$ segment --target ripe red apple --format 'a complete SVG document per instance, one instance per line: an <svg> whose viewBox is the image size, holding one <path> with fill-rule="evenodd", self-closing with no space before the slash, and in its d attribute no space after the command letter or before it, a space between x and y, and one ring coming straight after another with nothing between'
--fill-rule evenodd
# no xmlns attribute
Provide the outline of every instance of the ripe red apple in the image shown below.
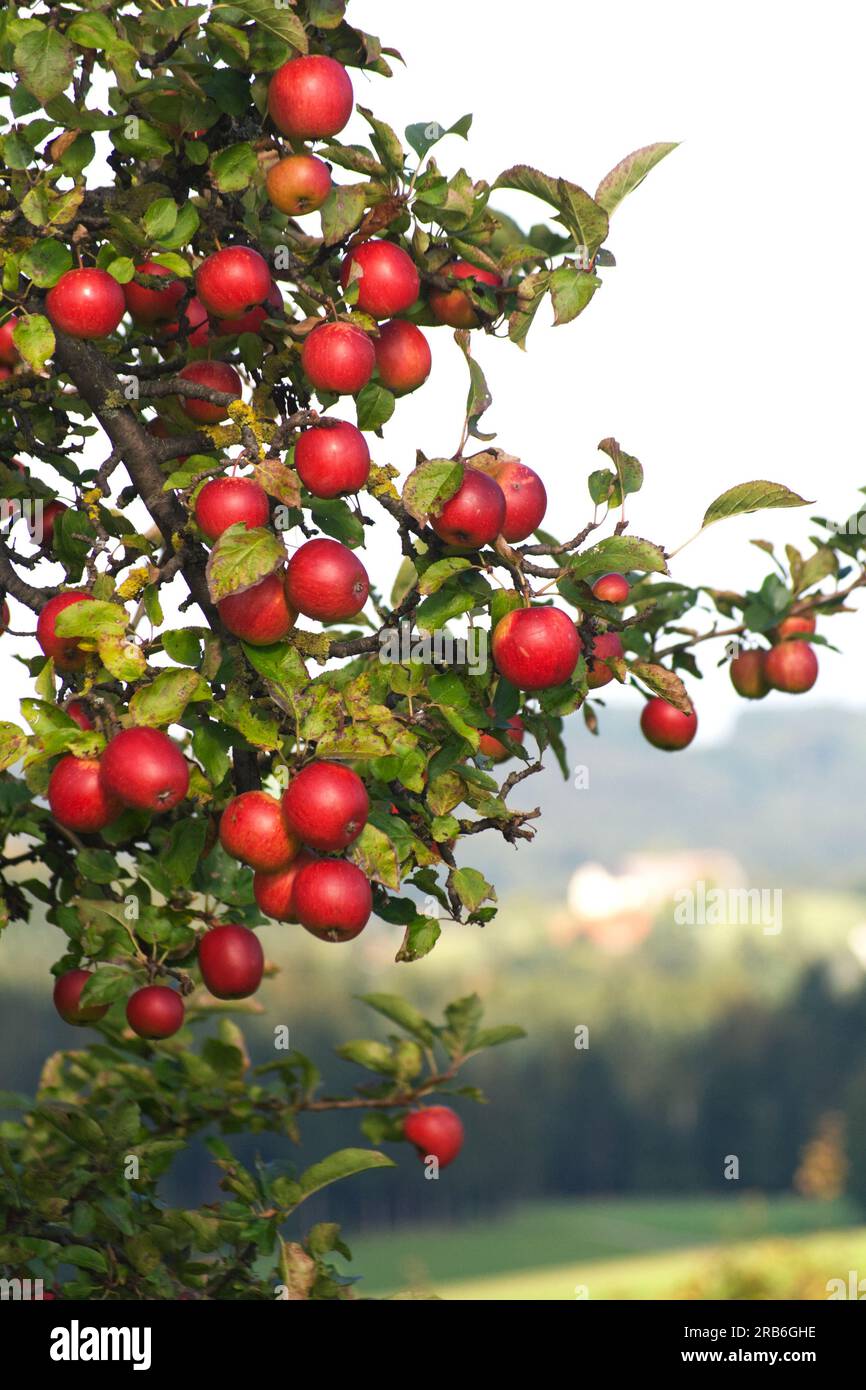
<svg viewBox="0 0 866 1390"><path fill-rule="evenodd" d="M431 518L431 525L438 536L450 545L471 549L476 549L495 540L501 531L505 520L506 506L504 493L497 482L485 473L466 466L461 486L445 503L437 515Z"/></svg>
<svg viewBox="0 0 866 1390"><path fill-rule="evenodd" d="M208 256L196 272L195 285L197 296L208 312L219 318L236 319L255 306L264 303L272 289L272 277L267 263L257 251L245 246L231 246L219 250Z"/></svg>
<svg viewBox="0 0 866 1390"><path fill-rule="evenodd" d="M192 296L181 312L181 316L186 334L186 342L189 346L198 348L206 346L210 339L210 326L207 310L198 297ZM176 337L180 331L180 321L175 320L161 327L160 336L170 340ZM173 352L175 344L170 344L165 352Z"/></svg>
<svg viewBox="0 0 866 1390"><path fill-rule="evenodd" d="M220 999L240 999L254 994L261 983L264 967L264 954L260 940L252 929L243 925L225 924L210 928L198 942L198 960L204 984L211 994Z"/></svg>
<svg viewBox="0 0 866 1390"><path fill-rule="evenodd" d="M222 814L219 829L220 841L226 852L257 870L272 872L286 867L297 855L301 847L300 840L292 831L286 822L280 800L261 790L251 790L234 797L228 804Z"/></svg>
<svg viewBox="0 0 866 1390"><path fill-rule="evenodd" d="M371 339L365 332L350 323L324 323L314 329L305 340L301 357L303 370L315 389L329 392L339 395L356 395L369 381L375 366L375 350Z"/></svg>
<svg viewBox="0 0 866 1390"><path fill-rule="evenodd" d="M420 289L420 278L413 260L401 246L387 240L371 239L355 247L344 259L341 267L340 282L345 291L354 267L358 289L357 308L377 319L391 318L409 308L417 300Z"/></svg>
<svg viewBox="0 0 866 1390"><path fill-rule="evenodd" d="M214 479L206 483L195 499L195 520L208 540L214 542L226 529L242 522L248 530L266 526L271 518L268 497L263 488L251 478L228 476Z"/></svg>
<svg viewBox="0 0 866 1390"><path fill-rule="evenodd" d="M370 884L366 876L355 864L343 859L320 859L307 866L298 874L293 891L293 908L301 925L319 939L334 942L348 941L360 934L369 919L372 909L372 894Z"/></svg>
<svg viewBox="0 0 866 1390"><path fill-rule="evenodd" d="M480 738L479 751L490 758L496 763L502 762L512 757L513 753L495 733L489 732L483 732ZM514 742L522 745L525 735L525 726L520 714L515 714L507 721L506 734ZM487 714L491 717L495 717L495 711L492 706L487 709Z"/></svg>
<svg viewBox="0 0 866 1390"><path fill-rule="evenodd" d="M424 334L416 325L405 320L394 319L382 326L374 345L378 375L381 384L398 396L414 391L426 381L432 366L431 350Z"/></svg>
<svg viewBox="0 0 866 1390"><path fill-rule="evenodd" d="M732 683L738 694L747 699L762 699L768 694L770 687L766 677L765 667L767 652L763 649L754 649L743 652L732 660L730 666L730 675Z"/></svg>
<svg viewBox="0 0 866 1390"><path fill-rule="evenodd" d="M45 299L45 310L53 325L61 331L73 337L85 339L101 339L114 332L122 319L126 306L123 288L107 271L95 268L83 268L66 271L48 292Z"/></svg>
<svg viewBox="0 0 866 1390"><path fill-rule="evenodd" d="M139 726L120 731L111 739L101 758L103 786L127 805L156 813L167 812L185 798L189 785L189 767L180 749L167 734L156 728Z"/></svg>
<svg viewBox="0 0 866 1390"><path fill-rule="evenodd" d="M183 379L203 385L217 391L230 394L236 399L241 399L242 385L239 375L231 365L221 361L199 360L186 365L179 374ZM205 400L182 397L180 401L182 410L189 418L197 423L215 424L224 421L228 414L227 407L211 403Z"/></svg>
<svg viewBox="0 0 866 1390"><path fill-rule="evenodd" d="M17 315L11 314L0 326L0 363L8 367L14 367L20 359L20 355L14 343L13 336L14 329L20 320Z"/></svg>
<svg viewBox="0 0 866 1390"><path fill-rule="evenodd" d="M229 632L254 646L265 646L283 639L293 627L298 615L287 599L285 572L271 574L250 589L229 595L217 604L219 616Z"/></svg>
<svg viewBox="0 0 866 1390"><path fill-rule="evenodd" d="M312 140L332 137L343 129L353 112L353 88L346 69L332 58L322 55L311 55L294 58L283 64L272 77L268 91L268 109L271 118L282 134L297 140Z"/></svg>
<svg viewBox="0 0 866 1390"><path fill-rule="evenodd" d="M601 688L614 679L614 673L606 663L609 660L621 659L624 655L621 641L618 634L611 632L599 633L594 637L592 649L587 658L587 684L590 689Z"/></svg>
<svg viewBox="0 0 866 1390"><path fill-rule="evenodd" d="M415 1147L421 1160L435 1156L441 1170L457 1157L463 1145L464 1129L461 1121L455 1112L448 1107L442 1105L426 1107L409 1113L403 1120L403 1134Z"/></svg>
<svg viewBox="0 0 866 1390"><path fill-rule="evenodd" d="M788 693L803 693L811 689L817 679L819 669L817 656L807 640L782 641L765 654L764 671L766 680L772 688Z"/></svg>
<svg viewBox="0 0 866 1390"><path fill-rule="evenodd" d="M286 574L286 592L289 604L301 614L324 621L350 619L364 608L369 592L369 581L366 569L351 549L333 539L319 538L305 542L290 559Z"/></svg>
<svg viewBox="0 0 866 1390"><path fill-rule="evenodd" d="M507 541L512 544L525 540L537 529L544 517L547 507L547 494L540 476L533 470L516 459L507 458L498 462L486 470L502 489L506 504L505 519L502 528L502 534Z"/></svg>
<svg viewBox="0 0 866 1390"><path fill-rule="evenodd" d="M66 828L81 833L97 833L119 816L123 809L123 802L101 780L101 764L99 758L82 758L66 755L61 758L52 771L47 792L50 808L56 820Z"/></svg>
<svg viewBox="0 0 866 1390"><path fill-rule="evenodd" d="M126 1009L126 1018L131 1029L140 1037L153 1040L169 1038L183 1026L185 1010L181 995L169 987L158 985L149 985L136 990L129 998Z"/></svg>
<svg viewBox="0 0 866 1390"><path fill-rule="evenodd" d="M185 295L186 289L182 280L177 278L168 268L152 260L146 260L135 267L137 273L150 276L166 278L168 282L164 290L148 289L132 280L123 287L125 302L133 320L138 325L150 325L160 321L172 319L176 312L178 303Z"/></svg>
<svg viewBox="0 0 866 1390"><path fill-rule="evenodd" d="M697 717L695 713L689 715L679 710L665 699L654 697L647 701L641 713L640 726L645 738L654 746L665 751L676 751L687 747L694 739L697 729Z"/></svg>
<svg viewBox="0 0 866 1390"><path fill-rule="evenodd" d="M816 616L809 614L792 614L787 617L775 628L770 631L771 640L775 643L783 641L794 634L803 633L810 635L816 631Z"/></svg>
<svg viewBox="0 0 866 1390"><path fill-rule="evenodd" d="M481 320L469 296L462 290L456 288L449 290L432 289L428 297L431 310L439 323L466 329L477 327ZM473 278L481 283L493 286L500 286L502 281L499 275L461 260L456 260L444 266L439 273L443 276L456 279Z"/></svg>
<svg viewBox="0 0 866 1390"><path fill-rule="evenodd" d="M515 609L500 620L493 632L492 651L494 662L500 674L520 689L531 691L545 689L564 683L573 673L582 645L575 624L563 611L549 607Z"/></svg>
<svg viewBox="0 0 866 1390"><path fill-rule="evenodd" d="M217 324L217 332L219 336L238 336L244 333L258 334L266 319L282 317L284 309L284 304L281 292L276 284L272 282L271 289L264 303L255 306L239 317L219 320Z"/></svg>
<svg viewBox="0 0 866 1390"><path fill-rule="evenodd" d="M84 969L72 969L57 977L53 992L53 1001L58 1014L66 1023L77 1026L82 1026L99 1021L107 1012L110 1005L100 1004L80 1005L80 997L87 983L92 977L92 972Z"/></svg>
<svg viewBox="0 0 866 1390"><path fill-rule="evenodd" d="M611 573L602 576L596 580L592 587L592 594L601 601L621 605L627 601L630 590L628 583L623 575L615 573Z"/></svg>
<svg viewBox="0 0 866 1390"><path fill-rule="evenodd" d="M89 599L89 594L77 591L67 591L50 598L40 611L37 622L36 639L46 657L53 658L57 669L65 672L69 672L81 669L86 663L87 655L79 646L79 639L74 637L61 637L56 634L55 625L58 614L71 605Z"/></svg>
<svg viewBox="0 0 866 1390"><path fill-rule="evenodd" d="M74 700L66 707L66 712L82 730L87 731L94 728L94 724L88 713L86 708L81 701Z"/></svg>
<svg viewBox="0 0 866 1390"><path fill-rule="evenodd" d="M370 468L370 452L362 432L349 422L334 420L325 422L307 429L301 434L295 446L294 465L304 486L316 497L329 498L356 492L366 483Z"/></svg>
<svg viewBox="0 0 866 1390"><path fill-rule="evenodd" d="M309 154L295 154L282 159L271 167L267 175L266 190L271 203L281 212L290 216L298 216L318 210L326 200L331 190L331 179L330 170L323 160Z"/></svg>
<svg viewBox="0 0 866 1390"><path fill-rule="evenodd" d="M262 912L267 916L276 920L286 922L295 922L297 918L294 906L294 885L300 872L308 865L315 862L315 857L306 850L302 849L295 859L285 867L272 872L255 871L253 885L256 902Z"/></svg>
<svg viewBox="0 0 866 1390"><path fill-rule="evenodd" d="M351 769L342 764L320 760L309 763L293 777L283 797L283 809L288 824L305 845L323 852L332 853L344 850L359 836L366 823L369 810L369 800L363 780Z"/></svg>
<svg viewBox="0 0 866 1390"><path fill-rule="evenodd" d="M53 544L55 523L58 516L67 511L68 507L59 501L55 500L42 505L42 545L46 550Z"/></svg>
<svg viewBox="0 0 866 1390"><path fill-rule="evenodd" d="M11 613L9 607L8 602L4 600L0 612L0 635L2 635L8 630L11 620Z"/></svg>

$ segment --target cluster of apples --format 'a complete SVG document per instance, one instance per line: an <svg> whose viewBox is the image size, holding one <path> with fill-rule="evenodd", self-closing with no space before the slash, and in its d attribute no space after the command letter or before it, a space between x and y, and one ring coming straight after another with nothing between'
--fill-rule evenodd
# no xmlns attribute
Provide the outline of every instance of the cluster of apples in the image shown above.
<svg viewBox="0 0 866 1390"><path fill-rule="evenodd" d="M256 904L266 916L282 922L297 922L317 938L332 942L350 941L364 929L372 911L371 885L366 875L351 861L338 857L359 837L367 821L370 805L365 785L357 773L343 764L318 759L304 766L291 780L281 800L261 790L244 792L229 801L220 819L219 838L224 850L253 869Z"/></svg>
<svg viewBox="0 0 866 1390"><path fill-rule="evenodd" d="M786 693L798 694L808 692L816 682L819 668L817 657L808 639L816 631L816 618L810 614L792 614L769 633L773 644L769 649L755 648L740 653L730 664L730 676L735 689L744 699L762 699L773 689Z"/></svg>

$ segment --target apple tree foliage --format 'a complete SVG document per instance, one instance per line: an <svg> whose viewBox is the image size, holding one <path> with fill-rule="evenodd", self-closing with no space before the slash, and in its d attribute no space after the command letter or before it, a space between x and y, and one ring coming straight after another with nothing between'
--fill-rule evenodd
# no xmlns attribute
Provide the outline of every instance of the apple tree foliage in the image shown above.
<svg viewBox="0 0 866 1390"><path fill-rule="evenodd" d="M516 164L489 181L440 169L438 140L467 138L471 120L411 122L402 136L360 103L365 140L317 144L335 179L313 229L277 211L264 190L268 168L290 149L267 118L268 78L294 55L327 53L346 66L365 95L403 61L345 18L345 0L253 0L199 5L73 1L7 6L0 17L3 172L0 187L1 322L14 315L15 364L0 382L0 490L7 501L66 500L49 546L36 553L7 529L0 543L0 583L19 629L65 586L91 596L59 619L58 632L81 640L89 656L83 671L65 675L41 655L23 658L32 685L19 724L0 725L1 830L25 846L2 860L3 922L28 919L36 904L67 940L55 974L84 964L94 972L84 998L111 1006L92 1042L48 1059L35 1098L2 1097L17 1114L0 1125L4 1270L43 1277L73 1295L136 1298L340 1298L357 1296L330 1258L346 1248L330 1223L287 1236L286 1224L306 1198L335 1180L394 1162L377 1146L401 1139L400 1117L421 1098L459 1093L458 1072L477 1051L521 1035L519 1027L483 1027L478 999L457 1000L437 1024L392 994L366 1000L395 1030L387 1041L352 1041L339 1050L367 1075L350 1096L324 1095L315 1064L295 1051L252 1066L239 1025L198 984L196 937L219 921L261 925L248 869L228 858L215 839L218 814L237 791L279 787L310 756L348 762L363 776L372 803L368 824L348 854L372 880L376 930L398 929L398 961L425 957L449 922L485 925L496 916L495 890L464 852L481 831L528 841L539 808L515 809L510 798L548 751L565 767L563 720L578 709L595 734L599 708L581 655L569 681L533 696L509 686L490 663L482 674L427 659L378 660L388 630L433 633L467 622L488 633L515 606L555 603L574 618L586 654L601 631L618 632L623 652L608 662L612 677L691 712L686 682L701 676L693 649L710 637L761 642L791 610L830 616L862 580L862 536L823 525L808 556L790 547L755 594L689 587L672 578L665 544L629 534L627 501L644 483L640 461L606 438L572 537L539 530L529 542L458 553L429 526L471 466L493 469L504 457L482 421L493 400L474 348L489 333L522 347L545 301L559 327L585 313L614 259L607 246L611 216L673 145L652 144L624 158L591 194L569 178ZM401 403L374 377L353 402L376 461L357 500L312 498L293 469L294 442L319 411L344 414L347 402L311 389L300 363L305 337L324 320L349 321L375 337L377 328L338 277L345 251L374 236L399 242L414 258L423 293L406 317L442 336L425 295L452 287L446 267L459 258L500 278L466 288L480 326L452 334L469 372L464 434L455 457L389 461L386 426ZM391 594L377 594L351 625L297 625L284 641L262 648L234 639L220 623L217 602L272 575L286 560L278 527L229 531L209 549L191 515L196 490L232 465L262 483L292 540L325 534L359 550L369 526L391 527L398 570ZM59 755L97 756L117 729L140 724L173 731L192 767L188 800L164 817L129 810L99 835L77 837L58 827L44 803L48 777ZM54 331L44 296L73 266L97 266L127 285L148 258L185 283L174 342L129 322L97 344ZM192 345L182 315L200 261L224 244L252 246L266 258L285 304L256 330ZM357 1108L365 1142L305 1168L294 1161L247 1169L232 1155L231 1134L272 1132L295 1144L309 1112ZM221 1175L224 1200L197 1210L170 1209L159 1187L177 1152L201 1134ZM173 980L187 999L185 1031L156 1045L130 1035L122 1008L132 987ZM704 525L757 508L804 505L782 484L755 481L730 490L707 507ZM178 378L184 364L215 352L243 374L244 401ZM510 741L513 769L503 779L479 748L484 731L504 732L517 711L538 754ZM518 190L538 198L546 218L526 230L496 208L498 190ZM595 598L591 581L606 572L628 576L627 608ZM193 397L223 406L229 423L196 428L180 407ZM86 699L95 727L82 730L66 711L71 696ZM182 597L180 624L163 616L167 590ZM147 427L157 409L166 428L158 438Z"/></svg>

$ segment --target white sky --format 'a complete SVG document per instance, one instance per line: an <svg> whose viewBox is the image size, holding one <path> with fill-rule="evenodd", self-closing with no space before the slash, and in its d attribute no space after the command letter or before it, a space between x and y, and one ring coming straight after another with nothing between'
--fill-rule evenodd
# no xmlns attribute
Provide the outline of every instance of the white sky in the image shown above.
<svg viewBox="0 0 866 1390"><path fill-rule="evenodd" d="M582 318L554 331L543 311L530 334L528 353L476 334L477 351L495 398L485 428L498 431L496 442L542 474L551 500L547 524L564 538L590 517L584 477L604 461L594 446L611 433L645 464L646 488L629 506L633 532L673 547L696 529L708 501L737 482L759 477L780 481L817 502L814 508L741 518L712 529L675 561L675 577L736 588L761 582L766 559L747 542L757 536L806 546L811 512L845 519L866 481L858 406L862 369L864 195L861 165L863 16L851 4L731 3L713 8L693 3L613 1L594 11L559 0L531 15L524 4L439 0L434 8L384 0L353 0L351 19L404 53L391 82L355 76L356 97L400 130L418 119L449 125L469 109L475 117L468 145L452 137L436 151L442 167L490 179L511 163L526 162L593 189L623 155L655 139L684 141L616 212L609 243L618 261ZM426 387L400 404L373 456L408 471L418 446L429 456L452 453L458 443L467 379L462 357L445 328L433 331L434 368ZM863 612L833 623L830 638L846 650L844 659L819 648L821 700L861 703ZM720 735L741 708L724 673L711 672L696 694L704 739ZM365 556L373 579L387 587L397 547L384 520ZM4 664L0 717L13 719L27 676ZM501 194L493 201L526 224L544 217L544 206L522 195ZM367 126L356 116L342 138L362 138ZM639 704L634 695L607 688L604 696ZM29 626L16 605L15 626Z"/></svg>

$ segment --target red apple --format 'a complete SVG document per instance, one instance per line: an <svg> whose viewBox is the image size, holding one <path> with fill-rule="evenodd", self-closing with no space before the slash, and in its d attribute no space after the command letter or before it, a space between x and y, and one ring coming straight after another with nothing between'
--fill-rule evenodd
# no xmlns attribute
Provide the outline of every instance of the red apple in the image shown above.
<svg viewBox="0 0 866 1390"><path fill-rule="evenodd" d="M293 777L283 797L283 810L289 826L306 846L330 854L344 850L359 836L366 823L369 810L369 801L365 785L357 773L342 764L320 760L309 763Z"/></svg>
<svg viewBox="0 0 866 1390"><path fill-rule="evenodd" d="M0 326L0 363L8 367L14 367L20 359L20 355L14 343L13 336L14 329L20 320L17 315L11 314Z"/></svg>
<svg viewBox="0 0 866 1390"><path fill-rule="evenodd" d="M730 668L731 681L738 694L747 699L762 699L768 694L770 687L766 678L765 665L768 653L763 649L753 649L741 653L731 661Z"/></svg>
<svg viewBox="0 0 866 1390"><path fill-rule="evenodd" d="M592 594L601 601L622 606L628 599L630 590L628 582L623 575L616 573L611 573L599 577L592 586Z"/></svg>
<svg viewBox="0 0 866 1390"><path fill-rule="evenodd" d="M506 506L502 534L507 541L512 544L525 540L537 529L544 517L547 506L547 495L543 482L536 472L518 460L506 457L486 470L504 492Z"/></svg>
<svg viewBox="0 0 866 1390"><path fill-rule="evenodd" d="M149 289L133 280L123 286L126 307L137 325L150 325L160 321L172 319L176 312L179 301L184 298L186 288L182 280L177 278L172 271L155 261L146 260L135 267L137 274L166 278L168 282L164 290Z"/></svg>
<svg viewBox="0 0 866 1390"><path fill-rule="evenodd" d="M229 802L222 814L219 829L220 841L226 852L257 870L272 872L286 867L297 855L301 847L300 840L292 831L286 822L280 800L261 790L252 790L236 796Z"/></svg>
<svg viewBox="0 0 866 1390"><path fill-rule="evenodd" d="M436 1158L440 1169L449 1165L458 1155L463 1145L464 1129L461 1120L453 1110L445 1106L430 1106L411 1112L403 1119L403 1135L413 1144L422 1160L432 1157Z"/></svg>
<svg viewBox="0 0 866 1390"><path fill-rule="evenodd" d="M438 536L450 545L470 549L476 549L495 540L504 523L506 511L505 497L498 483L484 472L466 466L461 484L454 495L446 501L437 515L431 518L431 525Z"/></svg>
<svg viewBox="0 0 866 1390"><path fill-rule="evenodd" d="M366 876L354 863L341 859L320 859L302 869L295 882L293 893L293 908L301 925L318 938L332 942L349 941L361 933L372 911L372 895L369 881Z"/></svg>
<svg viewBox="0 0 866 1390"><path fill-rule="evenodd" d="M311 155L295 154L282 159L271 167L267 174L266 190L271 203L281 212L289 216L298 216L318 210L327 198L331 189L331 179L330 170L323 160Z"/></svg>
<svg viewBox="0 0 866 1390"><path fill-rule="evenodd" d="M157 813L166 813L185 798L189 785L189 767L180 749L167 734L156 728L138 726L121 731L112 738L102 756L102 777L105 788L128 806Z"/></svg>
<svg viewBox="0 0 866 1390"><path fill-rule="evenodd" d="M365 568L354 552L336 540L320 538L305 542L290 559L286 575L286 592L289 604L301 614L324 621L350 619L364 608L369 592L369 580Z"/></svg>
<svg viewBox="0 0 866 1390"><path fill-rule="evenodd" d="M377 371L380 383L399 397L416 389L425 382L431 370L432 356L426 337L416 325L405 320L395 319L381 326L379 336L374 343Z"/></svg>
<svg viewBox="0 0 866 1390"><path fill-rule="evenodd" d="M69 510L63 503L55 500L42 505L41 515L42 531L42 546L46 549L50 548L53 543L55 523L58 516Z"/></svg>
<svg viewBox="0 0 866 1390"><path fill-rule="evenodd" d="M439 323L465 329L477 327L481 320L469 296L462 290L456 288L449 290L432 290L428 297L431 310ZM481 283L493 286L500 286L502 281L500 276L488 270L474 266L464 261L456 260L444 266L439 273L445 277L463 280L471 278Z"/></svg>
<svg viewBox="0 0 866 1390"><path fill-rule="evenodd" d="M123 809L123 802L102 782L100 760L96 758L83 758L67 755L61 758L52 771L47 790L49 805L56 820L67 829L82 833L97 833L118 817Z"/></svg>
<svg viewBox="0 0 866 1390"><path fill-rule="evenodd" d="M11 613L9 607L8 602L4 600L0 612L0 635L2 635L8 630L11 620Z"/></svg>
<svg viewBox="0 0 866 1390"><path fill-rule="evenodd" d="M624 654L619 634L612 632L599 633L594 637L592 649L587 658L587 683L589 689L601 688L614 679L614 673L606 663L610 660L622 659Z"/></svg>
<svg viewBox="0 0 866 1390"><path fill-rule="evenodd" d="M567 682L573 673L582 645L575 624L563 611L549 607L515 609L507 614L497 624L492 636L492 654L497 670L509 681L520 689L531 691L549 688Z"/></svg>
<svg viewBox="0 0 866 1390"><path fill-rule="evenodd" d="M294 904L294 885L300 872L308 865L315 862L315 857L306 850L302 849L295 859L287 866L272 872L255 871L253 885L256 902L260 909L265 915L278 921L293 922L297 920Z"/></svg>
<svg viewBox="0 0 866 1390"><path fill-rule="evenodd" d="M77 1026L82 1026L99 1021L108 1012L109 1004L91 1004L82 1006L79 1000L87 983L93 976L91 971L83 969L72 969L57 977L53 992L53 1001L58 1014L66 1023Z"/></svg>
<svg viewBox="0 0 866 1390"><path fill-rule="evenodd" d="M277 285L272 282L270 293L263 304L255 306L239 317L231 319L220 319L217 325L217 331L219 336L238 336L244 333L258 334L265 321L269 318L277 318L283 316L284 306L282 295Z"/></svg>
<svg viewBox="0 0 866 1390"><path fill-rule="evenodd" d="M208 256L196 272L195 283L197 296L208 312L219 318L236 319L255 306L265 302L272 290L272 277L267 263L257 251L245 246L231 246L219 250Z"/></svg>
<svg viewBox="0 0 866 1390"><path fill-rule="evenodd" d="M129 998L126 1009L126 1018L130 1027L139 1037L155 1040L169 1038L183 1026L185 1010L181 995L169 987L158 985L149 985L136 990Z"/></svg>
<svg viewBox="0 0 866 1390"><path fill-rule="evenodd" d="M254 994L261 983L264 967L264 955L261 943L253 930L243 925L225 924L210 928L198 942L198 960L204 984L210 993L219 999L240 999Z"/></svg>
<svg viewBox="0 0 866 1390"><path fill-rule="evenodd" d="M192 296L181 312L181 317L186 335L186 343L191 347L197 348L206 346L210 339L210 326L207 310L198 297ZM175 320L161 327L160 336L169 340L177 337L180 331L180 321ZM167 351L174 351L174 344L171 344Z"/></svg>
<svg viewBox="0 0 866 1390"><path fill-rule="evenodd" d="M67 591L50 598L40 611L37 623L36 638L45 656L53 659L57 669L66 672L78 670L84 666L88 655L79 648L79 639L75 637L61 637L56 634L55 625L58 614L71 605L89 599L91 595L77 591Z"/></svg>
<svg viewBox="0 0 866 1390"><path fill-rule="evenodd" d="M353 88L346 69L332 58L322 55L311 55L291 59L279 68L270 81L268 92L268 108L271 119L283 134L297 140L312 140L334 136L343 129L352 114L353 102Z"/></svg>
<svg viewBox="0 0 866 1390"><path fill-rule="evenodd" d="M647 701L641 713L640 726L645 738L654 746L665 751L677 751L688 746L694 738L697 730L697 717L696 713L686 714L664 699L657 697L653 697Z"/></svg>
<svg viewBox="0 0 866 1390"><path fill-rule="evenodd" d="M800 639L782 642L766 653L764 664L765 679L771 687L786 693L803 693L814 687L819 671L817 656L808 641Z"/></svg>
<svg viewBox="0 0 866 1390"><path fill-rule="evenodd" d="M229 595L217 604L219 616L229 632L254 646L265 646L283 639L294 626L297 614L287 599L285 572L271 574L250 589Z"/></svg>
<svg viewBox="0 0 866 1390"><path fill-rule="evenodd" d="M228 476L213 479L205 484L195 499L195 520L208 540L214 542L222 533L233 525L243 523L248 530L266 526L271 518L268 497L263 488L251 478Z"/></svg>
<svg viewBox="0 0 866 1390"><path fill-rule="evenodd" d="M123 289L107 271L95 268L83 268L66 271L48 292L45 299L45 310L53 325L61 331L73 337L84 339L101 339L114 332L122 319L126 306Z"/></svg>
<svg viewBox="0 0 866 1390"><path fill-rule="evenodd" d="M480 738L479 751L489 757L496 763L502 762L512 757L513 753L494 732L483 732ZM525 726L520 714L515 714L507 721L506 732L508 737L514 742L522 745L525 735ZM487 714L491 717L495 717L495 710L492 706L487 709Z"/></svg>
<svg viewBox="0 0 866 1390"><path fill-rule="evenodd" d="M816 627L816 617L811 614L792 614L783 620L776 628L772 629L769 635L774 643L782 641L794 634L803 633L809 635L814 634Z"/></svg>
<svg viewBox="0 0 866 1390"><path fill-rule="evenodd" d="M339 395L356 395L369 381L375 366L375 350L371 339L365 332L351 324L340 322L320 324L305 339L301 357L303 370L315 389Z"/></svg>
<svg viewBox="0 0 866 1390"><path fill-rule="evenodd" d="M418 298L420 287L419 275L413 260L401 246L386 240L372 239L359 245L347 254L341 266L340 283L345 291L354 272L353 282L358 284L357 308L377 319L391 318L409 308Z"/></svg>
<svg viewBox="0 0 866 1390"><path fill-rule="evenodd" d="M186 365L179 374L181 378L231 395L235 399L241 399L242 385L239 375L231 365L220 361L199 360ZM227 407L211 403L205 400L182 397L180 401L182 410L189 418L197 423L215 424L225 420L228 414Z"/></svg>
<svg viewBox="0 0 866 1390"><path fill-rule="evenodd" d="M94 724L83 703L77 700L72 700L66 708L67 715L84 731L93 730Z"/></svg>
<svg viewBox="0 0 866 1390"><path fill-rule="evenodd" d="M366 483L370 468L370 452L362 432L349 422L328 419L304 431L295 445L294 464L302 483L315 497L328 498L356 492Z"/></svg>

